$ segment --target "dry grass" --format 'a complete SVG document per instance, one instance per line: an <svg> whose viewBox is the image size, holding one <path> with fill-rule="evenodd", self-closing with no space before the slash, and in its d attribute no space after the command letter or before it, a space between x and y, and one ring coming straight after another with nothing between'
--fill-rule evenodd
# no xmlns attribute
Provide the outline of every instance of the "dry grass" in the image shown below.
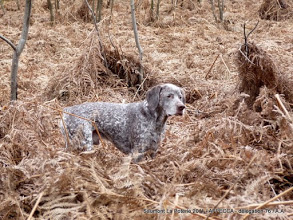
<svg viewBox="0 0 293 220"><path fill-rule="evenodd" d="M261 18L261 19L272 20L278 21L291 18L293 15L293 1L291 0L263 0L263 2L259 10L259 14Z"/></svg>
<svg viewBox="0 0 293 220"><path fill-rule="evenodd" d="M137 72L139 68L138 56L130 23L129 6L116 0L110 20L110 9L103 9L103 21L99 24L104 51L100 51L99 44L92 24L83 22L78 11L83 2L67 0L61 3L55 26L51 27L48 12L41 1L35 1L29 39L20 61L19 78L19 101L9 106L9 76L12 52L8 45L0 43L0 219L111 219L204 219L209 213L192 213L146 214L143 209L203 209L222 208L238 210L259 207L272 200L263 207L285 211L280 213L251 214L251 219L289 219L293 212L292 203L293 161L292 82L292 18L281 22L262 21L251 37L249 62L238 52L239 45L243 43L243 29L241 25L248 19L257 19L260 3L239 1L227 2L224 20L229 27L215 23L208 3L204 0L201 6L195 1L173 8L170 2L162 2L161 19L155 23L149 23L149 4L145 2L136 6L140 9L137 13L140 38L144 51L143 65L146 79L141 92L137 93ZM59 113L53 109L88 101L130 102L143 99L147 88L161 82L171 82L185 88L187 96L187 114L183 117L169 118L165 138L155 159L144 161L138 164L131 163L131 158L118 151L111 143L105 142L104 146L96 146L94 152L90 153L72 149L66 150L58 127ZM16 10L14 1L5 2L6 14L0 14L3 21L0 25L3 34L16 43L18 39L22 13ZM245 214L231 213L213 213L209 219L241 219ZM244 102L247 94L251 95L251 103ZM280 198L275 196L285 192Z"/></svg>

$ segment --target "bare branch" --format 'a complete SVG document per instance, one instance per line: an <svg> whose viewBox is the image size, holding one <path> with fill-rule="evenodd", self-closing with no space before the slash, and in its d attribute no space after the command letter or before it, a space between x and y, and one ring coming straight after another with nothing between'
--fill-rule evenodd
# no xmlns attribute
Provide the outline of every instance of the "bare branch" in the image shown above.
<svg viewBox="0 0 293 220"><path fill-rule="evenodd" d="M258 20L254 28L248 33L247 38L248 38L251 33L256 29L259 23L259 22Z"/></svg>
<svg viewBox="0 0 293 220"><path fill-rule="evenodd" d="M205 77L206 81L207 80L210 73L217 60L220 55L220 53L219 53L213 62L210 68Z"/></svg>
<svg viewBox="0 0 293 220"><path fill-rule="evenodd" d="M245 44L244 42L245 48L245 52L247 57L248 55L248 46L247 41L250 34L255 30L259 23L259 22L258 20L255 26L248 34L247 36L246 33L246 23L244 23L244 36Z"/></svg>
<svg viewBox="0 0 293 220"><path fill-rule="evenodd" d="M102 55L104 59L105 65L108 71L108 66L106 56L104 52L104 48L101 41L100 37L100 33L97 25L97 20L95 14L93 10L88 2L88 0L85 0L86 3L90 11L91 11L92 17L94 24L95 28L97 32L98 39L101 52Z"/></svg>
<svg viewBox="0 0 293 220"><path fill-rule="evenodd" d="M0 0L0 4L3 12L4 15L6 11L4 6L3 3L4 0Z"/></svg>
<svg viewBox="0 0 293 220"><path fill-rule="evenodd" d="M244 23L244 39L245 43L244 41L245 49L245 57L249 56L248 55L248 47L247 43L246 28L246 23Z"/></svg>
<svg viewBox="0 0 293 220"><path fill-rule="evenodd" d="M143 52L139 42L137 27L135 15L134 0L131 0L131 8L132 22L133 28L135 39L136 45L139 51L140 62L141 60L142 62Z"/></svg>
<svg viewBox="0 0 293 220"><path fill-rule="evenodd" d="M253 65L256 65L251 61L250 61L248 57L246 57L248 56L244 54L241 49L241 45L239 48L240 53L244 56L247 61Z"/></svg>
<svg viewBox="0 0 293 220"><path fill-rule="evenodd" d="M16 46L8 39L1 35L0 34L0 38L10 45L14 51L16 50Z"/></svg>
<svg viewBox="0 0 293 220"><path fill-rule="evenodd" d="M100 39L99 30L97 24L97 22L95 14L93 10L88 2L88 0L85 0L86 3L88 7L91 12L95 27L96 30L98 35L99 41L100 45L101 43Z"/></svg>
<svg viewBox="0 0 293 220"><path fill-rule="evenodd" d="M135 13L134 0L131 0L131 10L132 22L133 28L135 39L136 45L138 49L139 53L140 61L139 80L139 84L141 84L143 79L143 69L141 64L143 56L143 52L139 42L137 27L135 15Z"/></svg>
<svg viewBox="0 0 293 220"><path fill-rule="evenodd" d="M30 16L31 12L32 4L31 0L26 0L26 2L24 18L22 31L21 38L18 45L17 44L17 49L19 54L23 51L25 43L27 39L29 27Z"/></svg>

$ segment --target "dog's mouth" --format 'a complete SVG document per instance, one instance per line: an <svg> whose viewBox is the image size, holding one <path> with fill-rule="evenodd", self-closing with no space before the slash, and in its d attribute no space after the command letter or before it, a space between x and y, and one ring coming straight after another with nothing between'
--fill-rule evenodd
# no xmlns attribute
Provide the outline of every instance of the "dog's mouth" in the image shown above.
<svg viewBox="0 0 293 220"><path fill-rule="evenodd" d="M178 111L174 114L167 114L168 117L176 115L174 116L183 116L184 112L182 111Z"/></svg>
<svg viewBox="0 0 293 220"><path fill-rule="evenodd" d="M176 110L176 112L175 113L167 114L168 118L170 116L176 115L174 116L183 116L184 112L185 106L179 106Z"/></svg>

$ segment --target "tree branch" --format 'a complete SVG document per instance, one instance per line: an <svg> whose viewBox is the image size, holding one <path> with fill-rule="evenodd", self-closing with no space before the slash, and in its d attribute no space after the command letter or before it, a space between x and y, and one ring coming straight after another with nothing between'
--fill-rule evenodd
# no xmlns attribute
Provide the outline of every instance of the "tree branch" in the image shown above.
<svg viewBox="0 0 293 220"><path fill-rule="evenodd" d="M132 22L134 34L136 45L138 49L139 53L140 60L139 79L139 84L141 84L143 80L143 71L142 64L141 64L143 56L143 52L139 42L137 27L135 15L135 13L134 0L131 0L131 10Z"/></svg>
<svg viewBox="0 0 293 220"><path fill-rule="evenodd" d="M23 50L27 39L29 27L29 23L30 19L31 9L32 5L31 0L26 0L26 2L24 18L22 31L21 38L19 42L19 43L16 48L18 53L21 54Z"/></svg>
<svg viewBox="0 0 293 220"><path fill-rule="evenodd" d="M133 28L135 39L136 45L139 51L140 62L141 60L142 62L143 52L139 42L137 27L135 15L135 13L134 0L131 0L131 8L132 22Z"/></svg>
<svg viewBox="0 0 293 220"><path fill-rule="evenodd" d="M102 57L103 55L105 65L108 71L108 66L105 51L104 53L104 48L101 41L100 36L99 30L97 24L97 20L95 14L93 10L88 2L88 0L85 0L86 3L92 15L92 17L94 24L95 28L97 32L98 39L101 52Z"/></svg>
<svg viewBox="0 0 293 220"><path fill-rule="evenodd" d="M16 50L16 46L8 39L1 35L0 34L0 38L10 45L14 51Z"/></svg>

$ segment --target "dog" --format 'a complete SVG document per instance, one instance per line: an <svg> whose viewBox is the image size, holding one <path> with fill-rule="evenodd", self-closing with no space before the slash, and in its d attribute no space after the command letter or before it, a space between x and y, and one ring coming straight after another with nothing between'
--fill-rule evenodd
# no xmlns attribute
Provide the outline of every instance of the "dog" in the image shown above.
<svg viewBox="0 0 293 220"><path fill-rule="evenodd" d="M161 84L154 87L147 91L145 100L140 102L124 104L118 103L96 102L86 103L64 108L63 118L60 122L61 130L66 140L66 147L68 146L67 139L73 140L80 134L78 138L81 146L86 147L88 151L92 150L93 144L99 144L99 135L97 134L96 127L101 137L110 141L122 152L126 154L140 153L135 161L139 162L148 152L153 159L156 153L163 135L168 117L173 115L180 116L184 115L185 103L185 95L184 90L172 84ZM82 119L86 117L89 121ZM95 127L91 120L97 125ZM65 124L66 130L64 129L63 124ZM74 116L75 115L80 116L81 118ZM68 138L65 137L67 132Z"/></svg>

